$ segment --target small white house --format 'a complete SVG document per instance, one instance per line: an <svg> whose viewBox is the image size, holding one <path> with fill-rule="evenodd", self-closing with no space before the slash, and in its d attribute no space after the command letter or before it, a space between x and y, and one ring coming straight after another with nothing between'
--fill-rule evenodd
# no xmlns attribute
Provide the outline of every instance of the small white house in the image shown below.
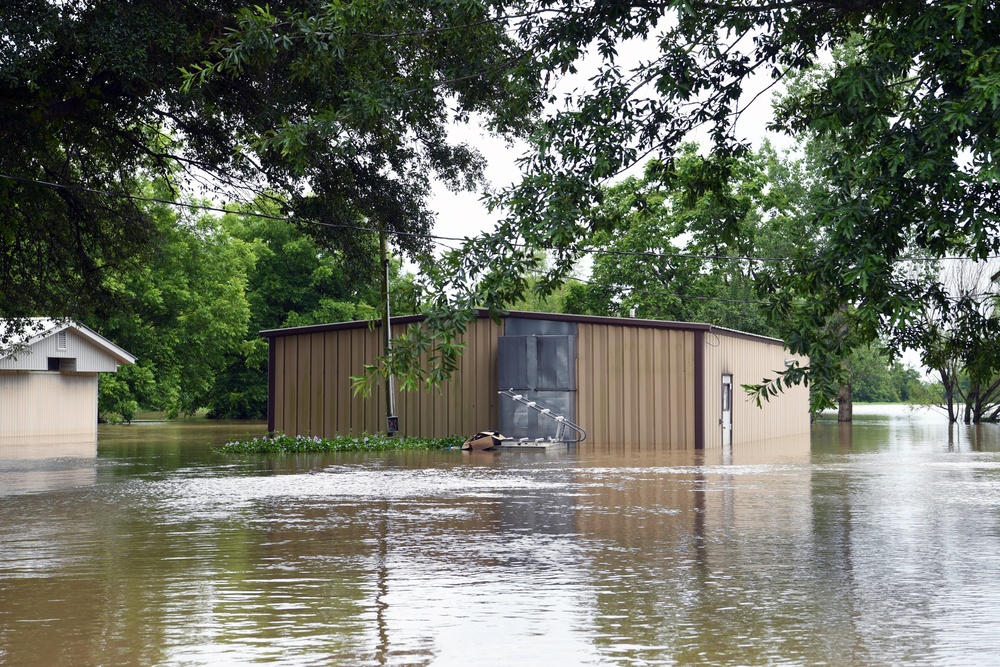
<svg viewBox="0 0 1000 667"><path fill-rule="evenodd" d="M135 357L86 327L69 320L33 318L24 331L8 337L6 323L0 320L0 340L6 339L0 347L0 458L30 458L71 455L96 456L98 409L98 372L116 372L119 365L135 363Z"/></svg>

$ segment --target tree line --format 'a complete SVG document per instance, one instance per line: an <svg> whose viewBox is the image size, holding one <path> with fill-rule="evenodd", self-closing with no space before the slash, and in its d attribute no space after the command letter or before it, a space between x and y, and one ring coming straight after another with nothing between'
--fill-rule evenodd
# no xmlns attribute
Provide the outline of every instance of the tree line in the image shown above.
<svg viewBox="0 0 1000 667"><path fill-rule="evenodd" d="M99 411L103 420L131 421L139 409L164 411L168 417L204 410L213 418L260 419L267 416L267 342L258 335L261 330L373 318L380 311L381 283L377 235L352 244L353 254L328 249L313 227L282 221L269 201L259 200L253 211L233 211L222 215L174 205L168 185L149 181L140 193L159 202L143 206L154 223L155 241L149 254L105 286L109 299L82 321L139 358L136 364L99 378ZM400 275L398 260L391 266L392 309L399 314L414 313L419 301L411 276Z"/></svg>
<svg viewBox="0 0 1000 667"><path fill-rule="evenodd" d="M657 295L627 306L657 316L721 317L744 329L767 325L810 361L749 388L765 401L790 384L808 381L815 408L845 396L853 349L879 344L894 358L910 348L941 375L948 416L971 421L994 418L998 386L994 271L972 280L948 278L948 262L983 265L1000 255L1000 177L996 165L1000 108L1000 8L978 0L931 1L807 0L771 3L708 0L595 2L548 0L426 2L293 0L252 7L238 0L68 0L0 0L4 46L0 67L0 315L12 322L35 315L68 316L128 329L130 312L144 312L147 333L162 332L163 347L148 350L165 378L156 400L183 412L200 401L219 380L185 374L174 341L197 340L207 368L241 339L243 365L254 363L249 337L232 333L271 297L253 296L256 265L267 262L265 246L207 222L168 216L134 195L154 189L162 200L212 187L290 220L338 265L351 289L328 298L360 307L353 277L370 268L372 237L390 233L396 255L421 263L428 318L395 345L397 353L372 369L415 384L444 382L457 354L455 341L477 305L499 312L523 296L531 278L541 298L561 288L583 257L606 248L609 270L595 261L595 290L578 290L579 308L622 307L643 290ZM506 138L526 141L521 180L488 194L498 227L442 258L430 254L428 194L435 178L458 190L482 187L484 157L449 133L450 124L475 121ZM772 129L804 142L805 178L781 178L795 164L769 164L740 133L739 120L763 93L779 89ZM217 313L185 305L190 295L211 283L227 297ZM585 64L594 70L586 84L564 94L558 86ZM634 272L634 291L617 293L608 277ZM213 319L235 323L212 338L195 336ZM621 56L620 46L642 42L649 48L635 62ZM696 154L684 147L695 130L708 138ZM321 305L281 303L297 313L315 313ZM620 176L645 165L644 176L630 183ZM211 275L223 263L233 281ZM242 370L238 365L227 376L235 388ZM169 281L187 264L192 277ZM649 216L665 206L669 223ZM129 391L149 385L137 376Z"/></svg>

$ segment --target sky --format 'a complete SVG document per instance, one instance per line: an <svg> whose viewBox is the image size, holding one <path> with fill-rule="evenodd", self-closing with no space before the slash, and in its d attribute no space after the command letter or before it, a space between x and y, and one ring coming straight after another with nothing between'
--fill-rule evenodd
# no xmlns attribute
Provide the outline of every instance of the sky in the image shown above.
<svg viewBox="0 0 1000 667"><path fill-rule="evenodd" d="M453 193L440 184L436 184L430 204L437 217L434 233L441 236L457 237L472 236L494 228L497 214L490 215L481 201L482 193ZM528 148L523 144L509 145L505 140L491 135L478 125L456 126L451 129L451 136L476 148L486 157L488 164L486 175L491 188L500 189L519 180L520 173L515 161ZM789 138L766 132L766 126L773 118L771 103L773 91L781 89L780 85L761 94L740 117L737 130L741 137L758 148L766 137L779 148L791 148L792 142ZM576 90L586 90L590 85L588 79L595 74L600 63L596 57L590 56L581 60L578 74L562 77L555 90L557 99ZM635 41L618 44L619 62L630 69L655 52L655 43ZM748 104L772 82L767 76L757 76L748 82L742 104ZM690 138L706 146L708 139L707 132ZM637 165L632 172L624 172L620 178L624 178L631 173L641 173L641 165Z"/></svg>

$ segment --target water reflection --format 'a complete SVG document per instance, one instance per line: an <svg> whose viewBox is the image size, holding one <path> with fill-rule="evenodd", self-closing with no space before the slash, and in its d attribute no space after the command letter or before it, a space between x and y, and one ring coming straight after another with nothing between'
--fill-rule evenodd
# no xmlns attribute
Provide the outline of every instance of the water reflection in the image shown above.
<svg viewBox="0 0 1000 667"><path fill-rule="evenodd" d="M910 420L904 412L861 416L849 431L826 419L815 425L812 448L803 439L708 453L627 451L617 447L594 447L558 454L436 452L381 455L222 457L204 446L205 437L228 439L223 429L196 432L195 440L149 428L107 433L85 483L41 486L0 499L0 665L120 664L445 665L821 664L846 665L973 663L1000 650L993 628L1000 617L1000 594L988 583L1000 571L1000 459L996 429L953 429L930 418ZM0 467L0 483L9 484L28 468Z"/></svg>

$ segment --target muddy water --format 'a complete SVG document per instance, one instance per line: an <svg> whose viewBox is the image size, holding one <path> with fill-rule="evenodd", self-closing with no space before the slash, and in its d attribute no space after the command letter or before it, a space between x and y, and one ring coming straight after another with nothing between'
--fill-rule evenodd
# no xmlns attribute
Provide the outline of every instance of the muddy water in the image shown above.
<svg viewBox="0 0 1000 667"><path fill-rule="evenodd" d="M0 665L508 665L985 664L1000 654L1000 430L996 427L951 430L937 417L879 407L845 430L829 420L816 423L812 439L706 454L651 454L614 446L592 446L557 454L447 452L368 456L224 457L205 445L263 429L260 425L139 426L102 429L98 458L0 461Z"/></svg>

